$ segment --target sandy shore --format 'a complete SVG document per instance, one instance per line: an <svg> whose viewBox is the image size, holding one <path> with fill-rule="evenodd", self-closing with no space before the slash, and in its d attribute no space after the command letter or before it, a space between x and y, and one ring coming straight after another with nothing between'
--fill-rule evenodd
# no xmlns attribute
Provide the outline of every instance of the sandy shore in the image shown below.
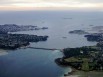
<svg viewBox="0 0 103 77"><path fill-rule="evenodd" d="M103 77L103 71L98 72L100 71L92 71L88 72L80 71L75 71L72 75L68 76L63 76L66 77L99 77L97 76L102 77Z"/></svg>
<svg viewBox="0 0 103 77"><path fill-rule="evenodd" d="M9 54L8 53L6 50L0 49L0 56L5 55Z"/></svg>
<svg viewBox="0 0 103 77"><path fill-rule="evenodd" d="M72 73L68 76L63 76L66 77L103 77L103 71L88 71L90 72L80 71L75 69L71 67L72 71Z"/></svg>

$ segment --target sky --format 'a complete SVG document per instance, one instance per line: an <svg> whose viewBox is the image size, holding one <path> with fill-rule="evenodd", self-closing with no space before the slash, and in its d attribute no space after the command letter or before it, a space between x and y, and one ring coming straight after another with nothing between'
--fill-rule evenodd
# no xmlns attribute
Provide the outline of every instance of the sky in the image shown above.
<svg viewBox="0 0 103 77"><path fill-rule="evenodd" d="M94 10L92 9L99 10L103 10L103 0L0 0L0 10L35 10L50 9L89 9Z"/></svg>

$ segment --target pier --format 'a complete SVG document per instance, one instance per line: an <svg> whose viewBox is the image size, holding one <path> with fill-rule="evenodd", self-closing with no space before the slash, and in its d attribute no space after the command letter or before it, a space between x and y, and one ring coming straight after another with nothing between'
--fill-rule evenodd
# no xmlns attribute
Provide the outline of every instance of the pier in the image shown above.
<svg viewBox="0 0 103 77"><path fill-rule="evenodd" d="M47 48L35 47L27 47L25 48L35 49L46 50L53 50L51 51L58 50L63 51L63 49L59 49L53 48Z"/></svg>

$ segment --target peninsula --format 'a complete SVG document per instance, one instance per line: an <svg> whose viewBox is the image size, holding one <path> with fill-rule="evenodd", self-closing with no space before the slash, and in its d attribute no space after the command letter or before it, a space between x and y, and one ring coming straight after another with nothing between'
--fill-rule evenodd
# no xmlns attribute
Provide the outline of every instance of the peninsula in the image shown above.
<svg viewBox="0 0 103 77"><path fill-rule="evenodd" d="M15 24L6 24L4 25L0 25L0 48L3 49L14 49L18 48L22 46L26 46L30 44L30 42L33 42L46 41L48 37L47 35L43 36L34 35L24 34L12 34L8 32L12 32L23 31L32 30L36 30L37 28L37 26L28 25L24 26L19 26ZM43 27L43 29L49 29L47 27Z"/></svg>
<svg viewBox="0 0 103 77"><path fill-rule="evenodd" d="M47 40L48 36L39 36L35 35L21 34L0 34L0 48L5 49L14 49L18 48L22 46L26 46L30 44L30 42L34 42L45 41Z"/></svg>
<svg viewBox="0 0 103 77"><path fill-rule="evenodd" d="M67 48L63 49L64 56L62 58L58 58L54 61L59 65L66 66L70 66L74 69L76 70L88 72L91 71L103 71L103 54L102 47L100 46L82 46L84 47L71 48ZM70 74L76 71L72 70L70 73L66 74L63 75L66 76L72 75Z"/></svg>

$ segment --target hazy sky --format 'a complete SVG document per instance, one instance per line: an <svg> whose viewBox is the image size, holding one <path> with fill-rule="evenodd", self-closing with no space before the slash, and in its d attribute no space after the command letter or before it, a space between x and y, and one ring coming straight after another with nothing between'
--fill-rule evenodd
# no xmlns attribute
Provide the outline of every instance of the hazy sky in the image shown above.
<svg viewBox="0 0 103 77"><path fill-rule="evenodd" d="M50 9L50 8L53 9L51 8L56 9L85 9L83 8L90 9L98 9L103 10L103 0L0 0L0 10L26 10L41 9L45 8Z"/></svg>

